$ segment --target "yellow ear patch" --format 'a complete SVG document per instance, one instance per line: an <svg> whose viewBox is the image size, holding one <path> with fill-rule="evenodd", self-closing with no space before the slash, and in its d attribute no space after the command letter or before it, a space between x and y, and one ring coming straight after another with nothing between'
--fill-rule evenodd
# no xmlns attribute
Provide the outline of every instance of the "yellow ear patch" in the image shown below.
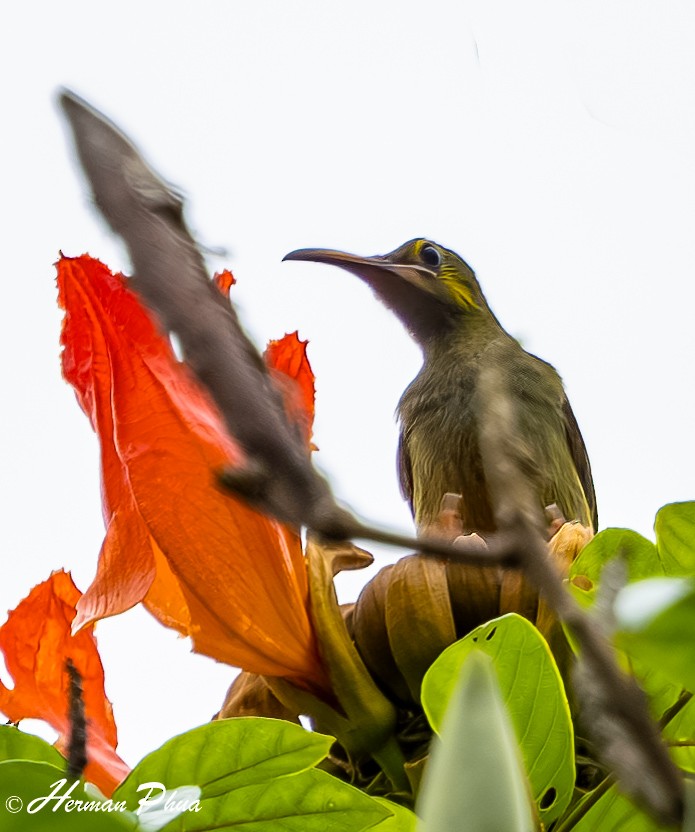
<svg viewBox="0 0 695 832"><path fill-rule="evenodd" d="M476 309L480 308L478 303L474 299L471 289L467 284L464 277L455 267L444 265L440 269L438 276L450 294L457 306L463 309Z"/></svg>

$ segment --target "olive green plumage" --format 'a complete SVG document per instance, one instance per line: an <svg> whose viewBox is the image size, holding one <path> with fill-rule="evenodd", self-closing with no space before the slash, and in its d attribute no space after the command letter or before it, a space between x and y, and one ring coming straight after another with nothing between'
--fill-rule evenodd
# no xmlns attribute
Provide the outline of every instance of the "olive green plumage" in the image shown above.
<svg viewBox="0 0 695 832"><path fill-rule="evenodd" d="M419 529L436 521L445 492L462 493L462 520L467 531L490 532L496 528L478 447L478 379L480 371L491 361L502 373L506 388L513 401L519 431L534 462L533 476L540 508L556 503L565 518L597 527L596 503L588 456L559 375L551 365L526 352L501 326L488 306L473 271L458 255L426 239L408 242L388 255L366 258L330 250L306 249L291 253L285 259L310 260L338 265L360 276L399 317L423 349L423 367L404 393L398 407L401 430L398 455L402 490L411 505Z"/></svg>

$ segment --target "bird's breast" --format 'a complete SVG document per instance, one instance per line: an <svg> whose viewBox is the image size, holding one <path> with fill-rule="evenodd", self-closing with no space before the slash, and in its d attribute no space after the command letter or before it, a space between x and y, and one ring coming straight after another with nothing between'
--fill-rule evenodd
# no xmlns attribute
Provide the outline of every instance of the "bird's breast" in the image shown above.
<svg viewBox="0 0 695 832"><path fill-rule="evenodd" d="M405 495L410 500L418 528L432 523L438 517L442 496L447 492L463 494L462 517L466 529L488 531L495 527L486 487L478 447L474 395L477 376L476 367L449 362L445 365L426 364L404 393L399 406L401 429L400 466Z"/></svg>

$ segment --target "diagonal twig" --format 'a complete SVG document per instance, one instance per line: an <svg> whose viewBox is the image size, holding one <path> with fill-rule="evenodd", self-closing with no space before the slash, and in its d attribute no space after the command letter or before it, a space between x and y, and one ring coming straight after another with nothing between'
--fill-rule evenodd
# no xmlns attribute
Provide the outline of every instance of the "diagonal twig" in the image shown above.
<svg viewBox="0 0 695 832"><path fill-rule="evenodd" d="M587 727L601 756L615 774L622 788L662 822L671 824L682 821L684 795L682 777L669 755L655 724L648 714L646 698L634 679L619 670L613 650L599 626L578 605L550 560L544 534L544 526L534 490L523 472L529 470L529 452L518 429L511 399L505 387L500 369L492 365L481 371L479 382L480 411L480 447L486 478L493 500L498 528L515 540L521 569L572 633L580 651L574 679Z"/></svg>
<svg viewBox="0 0 695 832"><path fill-rule="evenodd" d="M505 539L490 540L487 552L463 541L454 545L435 539L418 539L362 523L336 503L327 481L313 467L306 444L295 428L288 423L279 394L258 351L245 334L232 304L220 294L209 278L202 256L184 221L182 198L147 164L135 146L114 123L70 91L60 93L60 103L72 129L79 158L93 191L95 202L112 229L125 240L135 270L132 285L150 309L156 313L165 331L177 333L187 363L214 400L229 431L248 456L243 466L222 472L220 483L264 512L297 526L303 525L330 539L362 538L480 565L513 565L517 559L513 548Z"/></svg>
<svg viewBox="0 0 695 832"><path fill-rule="evenodd" d="M333 499L327 484L314 470L307 459L309 453L283 415L281 400L257 351L243 331L232 305L225 300L209 279L202 256L183 220L183 200L148 166L130 140L110 121L71 92L63 91L59 100L72 128L80 161L90 182L97 206L115 232L125 240L135 272L133 286L151 309L155 311L165 329L179 337L187 364L212 394L227 425L250 459L249 467L236 475L251 493L262 494L275 514L297 524L310 506L316 526L330 531L347 520Z"/></svg>
<svg viewBox="0 0 695 832"><path fill-rule="evenodd" d="M168 331L177 333L189 366L213 398L229 430L248 456L244 467L224 472L221 483L262 510L296 526L304 525L328 538L365 538L471 564L519 566L574 635L581 649L577 681L586 711L594 728L594 739L624 787L664 822L678 821L682 814L682 782L650 718L637 685L618 670L611 649L598 629L569 595L548 557L544 524L531 486L522 472L528 469L510 401L494 368L483 372L480 382L481 418L480 446L487 482L495 503L499 534L487 539L488 549L482 552L476 542L417 539L364 524L337 504L325 479L315 470L303 441L285 418L281 400L258 353L242 329L234 309L211 284L201 254L185 224L182 200L146 163L129 139L107 118L67 90L60 95L60 103L70 123L80 159L102 214L127 244L135 272L133 286Z"/></svg>
<svg viewBox="0 0 695 832"><path fill-rule="evenodd" d="M87 751L87 722L85 714L85 705L83 695L82 676L69 657L66 662L66 670L69 682L68 686L69 702L68 706L69 732L67 747L67 774L69 778L77 779L81 777L88 760Z"/></svg>

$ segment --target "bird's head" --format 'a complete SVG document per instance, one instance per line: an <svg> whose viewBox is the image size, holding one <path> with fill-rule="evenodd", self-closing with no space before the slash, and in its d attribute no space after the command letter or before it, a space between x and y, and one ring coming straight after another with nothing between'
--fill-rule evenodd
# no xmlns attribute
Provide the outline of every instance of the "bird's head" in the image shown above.
<svg viewBox="0 0 695 832"><path fill-rule="evenodd" d="M424 344L450 327L460 326L462 317L473 319L491 314L474 273L468 264L453 252L427 239L415 239L404 244L389 254L364 257L330 249L300 249L287 254L283 259L320 262L339 266L355 274L368 284L382 301L394 311L417 340Z"/></svg>

